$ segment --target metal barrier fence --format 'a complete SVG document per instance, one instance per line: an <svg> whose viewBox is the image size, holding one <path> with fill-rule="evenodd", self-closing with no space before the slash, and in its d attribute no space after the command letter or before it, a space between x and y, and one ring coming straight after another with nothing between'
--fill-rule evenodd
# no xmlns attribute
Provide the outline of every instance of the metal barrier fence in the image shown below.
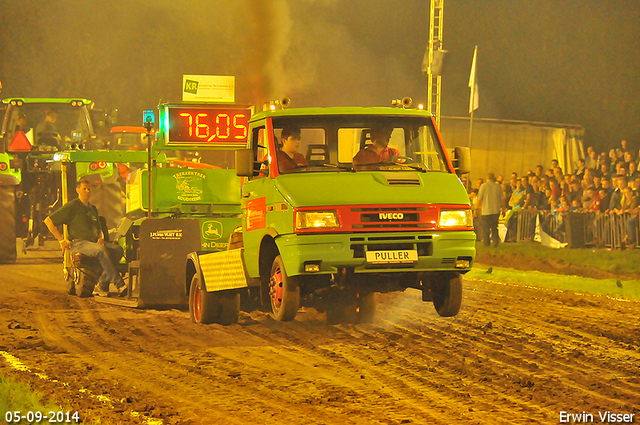
<svg viewBox="0 0 640 425"><path fill-rule="evenodd" d="M588 246L605 247L616 249L621 248L627 242L627 234L632 233L631 238L637 246L640 236L640 232L638 224L639 214L605 214L589 212L565 212L560 217L556 214L531 210L520 210L512 214L506 224L508 230L504 241L527 242L534 240L536 232L536 224L539 223L540 229L558 241L567 243L570 248L576 248Z"/></svg>

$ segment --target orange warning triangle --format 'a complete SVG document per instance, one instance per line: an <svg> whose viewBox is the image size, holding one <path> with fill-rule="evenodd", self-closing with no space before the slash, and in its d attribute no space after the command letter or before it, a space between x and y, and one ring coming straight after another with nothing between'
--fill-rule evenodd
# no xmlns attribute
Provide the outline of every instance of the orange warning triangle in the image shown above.
<svg viewBox="0 0 640 425"><path fill-rule="evenodd" d="M31 150L32 146L25 134L24 131L16 131L9 145L8 150L14 152L28 152Z"/></svg>

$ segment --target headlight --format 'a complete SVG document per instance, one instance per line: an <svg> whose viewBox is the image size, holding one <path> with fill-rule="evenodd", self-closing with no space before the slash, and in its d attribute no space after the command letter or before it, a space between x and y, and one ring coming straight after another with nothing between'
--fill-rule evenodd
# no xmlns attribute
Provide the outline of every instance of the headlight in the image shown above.
<svg viewBox="0 0 640 425"><path fill-rule="evenodd" d="M339 222L335 211L298 211L296 214L296 229L330 228L335 228L339 227Z"/></svg>
<svg viewBox="0 0 640 425"><path fill-rule="evenodd" d="M473 218L471 209L465 209L463 210L441 210L439 218L439 227L473 227Z"/></svg>

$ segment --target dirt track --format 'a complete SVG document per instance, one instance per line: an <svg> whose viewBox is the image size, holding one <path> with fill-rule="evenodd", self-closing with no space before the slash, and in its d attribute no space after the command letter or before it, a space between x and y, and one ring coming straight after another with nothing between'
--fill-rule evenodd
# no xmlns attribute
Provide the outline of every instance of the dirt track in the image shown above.
<svg viewBox="0 0 640 425"><path fill-rule="evenodd" d="M592 413L599 424L598 412L634 413L634 423L640 423L640 303L487 281L466 281L462 313L451 319L439 318L430 303L422 303L418 291L381 295L377 322L372 325L329 326L315 310L302 311L293 323L274 322L265 312L241 313L240 323L232 326L195 326L184 311L141 311L112 306L64 295L58 252L51 250L20 255L16 265L0 265L0 350L18 358L32 372L16 371L0 355L0 372L18 378L72 406L84 418L104 424L150 423L141 416L131 416L132 410L169 424L446 424L559 423L560 412ZM49 379L38 378L34 373L45 374ZM111 401L97 400L103 394Z"/></svg>

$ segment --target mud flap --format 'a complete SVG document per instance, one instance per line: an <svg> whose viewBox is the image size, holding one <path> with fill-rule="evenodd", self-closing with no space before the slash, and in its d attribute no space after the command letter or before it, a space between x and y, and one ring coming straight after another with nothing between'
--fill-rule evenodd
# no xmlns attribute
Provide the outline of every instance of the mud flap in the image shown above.
<svg viewBox="0 0 640 425"><path fill-rule="evenodd" d="M15 205L14 186L0 186L0 264L7 263L15 263L17 255L16 246Z"/></svg>
<svg viewBox="0 0 640 425"><path fill-rule="evenodd" d="M133 296L139 298L139 303L141 307L168 305L188 306L188 301L184 287L187 254L201 250L200 226L198 219L147 219L140 225L140 259L139 284L138 289L134 288Z"/></svg>
<svg viewBox="0 0 640 425"><path fill-rule="evenodd" d="M199 255L198 258L205 288L207 292L244 288L248 287L245 268L243 263L242 248L232 250Z"/></svg>

